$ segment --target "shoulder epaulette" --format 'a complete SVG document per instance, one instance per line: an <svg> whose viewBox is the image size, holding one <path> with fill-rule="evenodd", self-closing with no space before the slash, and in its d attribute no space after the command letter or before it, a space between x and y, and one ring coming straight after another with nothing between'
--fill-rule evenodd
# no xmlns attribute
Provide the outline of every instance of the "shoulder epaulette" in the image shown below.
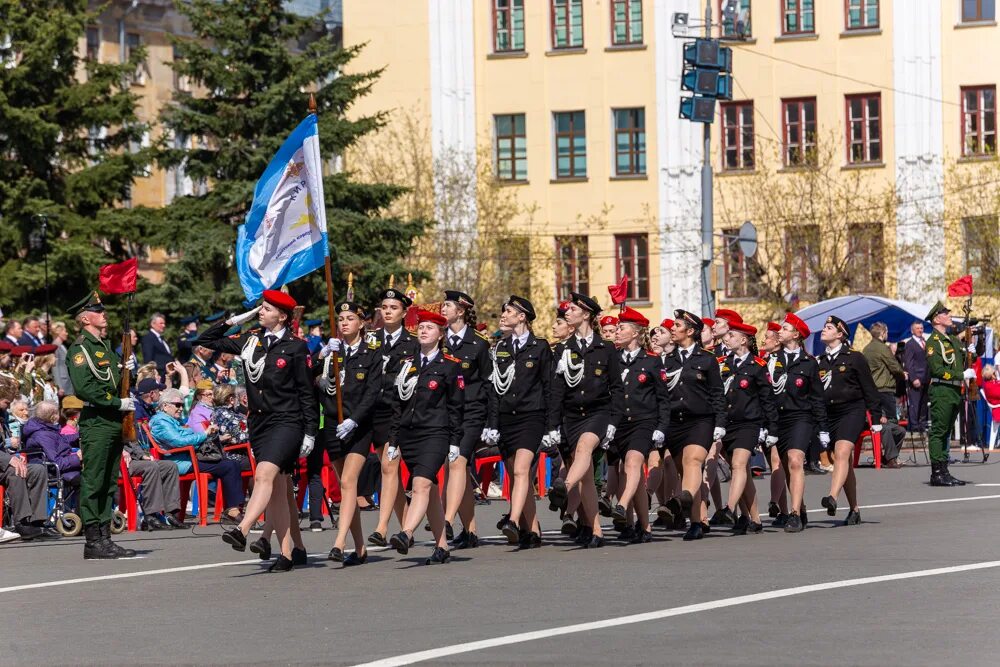
<svg viewBox="0 0 1000 667"><path fill-rule="evenodd" d="M76 345L82 345L84 341L84 338L82 334L75 339L73 344Z"/></svg>
<svg viewBox="0 0 1000 667"><path fill-rule="evenodd" d="M459 358L455 357L450 354L444 352L443 357L446 359L453 362L460 363L462 362Z"/></svg>
<svg viewBox="0 0 1000 667"><path fill-rule="evenodd" d="M761 366L765 366L767 365L767 361L761 357L760 356L756 356L753 358L755 362L756 363Z"/></svg>
<svg viewBox="0 0 1000 667"><path fill-rule="evenodd" d="M474 334L484 341L489 342L490 338L485 333L478 330L475 330Z"/></svg>
<svg viewBox="0 0 1000 667"><path fill-rule="evenodd" d="M725 362L726 358L725 354L721 356L717 356L716 358L717 362L721 364L721 363Z"/></svg>
<svg viewBox="0 0 1000 667"><path fill-rule="evenodd" d="M378 338L373 338L367 339L367 348L371 350L376 350L380 348L382 343Z"/></svg>
<svg viewBox="0 0 1000 667"><path fill-rule="evenodd" d="M659 354L649 350L646 350L646 355L650 357L659 357Z"/></svg>

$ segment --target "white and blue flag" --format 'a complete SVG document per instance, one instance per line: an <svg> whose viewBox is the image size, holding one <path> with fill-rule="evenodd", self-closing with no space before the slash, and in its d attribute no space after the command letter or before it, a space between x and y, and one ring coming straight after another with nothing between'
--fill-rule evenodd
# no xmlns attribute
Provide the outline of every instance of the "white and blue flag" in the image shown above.
<svg viewBox="0 0 1000 667"><path fill-rule="evenodd" d="M316 114L309 114L293 131L270 162L256 185L253 202L244 224L239 227L236 245L236 263L240 281L248 302L255 302L266 289L277 289L323 266L329 253L317 118Z"/></svg>

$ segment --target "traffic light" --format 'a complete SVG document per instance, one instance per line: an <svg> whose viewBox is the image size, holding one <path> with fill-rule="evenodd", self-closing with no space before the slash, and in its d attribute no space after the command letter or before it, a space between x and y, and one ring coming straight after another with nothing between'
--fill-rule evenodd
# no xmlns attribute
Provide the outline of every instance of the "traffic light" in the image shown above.
<svg viewBox="0 0 1000 667"><path fill-rule="evenodd" d="M706 97L695 96L691 97L682 98L680 102L680 118L687 119L693 122L712 123L714 119L716 99L712 97Z"/></svg>
<svg viewBox="0 0 1000 667"><path fill-rule="evenodd" d="M732 65L732 50L727 47L722 47L717 39L704 38L683 44L684 69L681 79L682 90L694 92L694 96L681 98L680 117L694 122L711 123L714 119L715 100L719 99L726 100L732 99L733 94Z"/></svg>

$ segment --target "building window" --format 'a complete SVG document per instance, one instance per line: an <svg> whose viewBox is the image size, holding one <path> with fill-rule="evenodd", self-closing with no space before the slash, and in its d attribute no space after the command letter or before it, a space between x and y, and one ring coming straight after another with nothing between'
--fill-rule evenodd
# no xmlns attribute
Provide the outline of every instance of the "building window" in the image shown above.
<svg viewBox="0 0 1000 667"><path fill-rule="evenodd" d="M751 25L751 0L739 0L739 9L746 12L746 22L741 26L736 23L735 18L728 18L723 15L723 10L726 0L720 0L719 5L719 15L722 16L721 33L722 37L727 38L748 38L752 36Z"/></svg>
<svg viewBox="0 0 1000 667"><path fill-rule="evenodd" d="M556 155L556 178L584 178L587 174L586 149L586 134L585 111L575 111L573 112L557 112L553 114L554 118Z"/></svg>
<svg viewBox="0 0 1000 667"><path fill-rule="evenodd" d="M583 0L550 0L551 4L552 49L582 48L584 44L583 33Z"/></svg>
<svg viewBox="0 0 1000 667"><path fill-rule="evenodd" d="M557 297L559 301L566 300L571 292L590 294L589 281L588 240L587 236L555 236L557 260Z"/></svg>
<svg viewBox="0 0 1000 667"><path fill-rule="evenodd" d="M648 240L647 235L616 235L616 272L615 279L616 283L625 275L629 276L628 292L627 299L635 301L648 301L650 297L649 292L649 273Z"/></svg>
<svg viewBox="0 0 1000 667"><path fill-rule="evenodd" d="M754 109L752 101L724 103L721 108L723 121L722 138L723 168L727 170L752 170L755 166L754 139Z"/></svg>
<svg viewBox="0 0 1000 667"><path fill-rule="evenodd" d="M100 58L100 28L91 26L86 28L86 48L85 59L92 62L99 62Z"/></svg>
<svg viewBox="0 0 1000 667"><path fill-rule="evenodd" d="M996 16L995 9L995 0L962 0L962 22L989 21L995 21Z"/></svg>
<svg viewBox="0 0 1000 667"><path fill-rule="evenodd" d="M884 288L884 250L883 227L877 223L849 224L848 233L848 264L847 268L850 287L853 293L869 292L880 293Z"/></svg>
<svg viewBox="0 0 1000 667"><path fill-rule="evenodd" d="M724 254L725 291L726 298L759 298L764 270L755 257L746 257L735 240L739 237L739 228L723 229L723 237L729 241Z"/></svg>
<svg viewBox="0 0 1000 667"><path fill-rule="evenodd" d="M965 274L972 274L975 286L993 289L1000 288L1000 230L998 230L998 220L996 216L989 215L966 218L962 220L965 254Z"/></svg>
<svg viewBox="0 0 1000 667"><path fill-rule="evenodd" d="M882 162L881 121L881 105L880 94L846 96L848 162L852 164L877 163Z"/></svg>
<svg viewBox="0 0 1000 667"><path fill-rule="evenodd" d="M646 175L646 141L644 108L631 108L629 109L617 109L613 111L615 131L615 174L619 176Z"/></svg>
<svg viewBox="0 0 1000 667"><path fill-rule="evenodd" d="M788 290L800 298L815 296L818 290L818 281L816 269L819 265L820 253L820 241L819 226L814 224L791 227L786 230L785 248L787 265L786 270Z"/></svg>
<svg viewBox="0 0 1000 667"><path fill-rule="evenodd" d="M854 30L873 29L879 27L879 0L846 0L845 6L846 16L846 30Z"/></svg>
<svg viewBox="0 0 1000 667"><path fill-rule="evenodd" d="M986 86L984 87L962 87L962 151L964 156L996 155L996 86Z"/></svg>
<svg viewBox="0 0 1000 667"><path fill-rule="evenodd" d="M135 53L142 48L141 37L138 33L127 33L126 37L125 62L129 62ZM145 85L147 77L145 61L137 64L135 72L132 76L130 83L134 85Z"/></svg>
<svg viewBox="0 0 1000 667"><path fill-rule="evenodd" d="M507 236L496 242L496 253L498 266L499 282L502 294L510 294L527 295L531 293L531 249L530 238L526 236Z"/></svg>
<svg viewBox="0 0 1000 667"><path fill-rule="evenodd" d="M527 181L527 168L525 118L525 114L494 115L495 134L496 175L499 180L506 181Z"/></svg>
<svg viewBox="0 0 1000 667"><path fill-rule="evenodd" d="M525 42L524 31L525 24L524 11L524 0L493 0L494 34L494 52L513 52L524 51Z"/></svg>
<svg viewBox="0 0 1000 667"><path fill-rule="evenodd" d="M181 92L190 92L191 88L190 84L190 80L188 76L182 75L175 69L173 69L173 85L175 90ZM172 61L175 65L183 61L176 45L172 48Z"/></svg>
<svg viewBox="0 0 1000 667"><path fill-rule="evenodd" d="M815 32L814 15L814 0L781 0L783 7L782 35L811 34Z"/></svg>
<svg viewBox="0 0 1000 667"><path fill-rule="evenodd" d="M815 164L816 156L816 137L817 133L816 104L816 98L782 100L783 143L784 165L789 167Z"/></svg>
<svg viewBox="0 0 1000 667"><path fill-rule="evenodd" d="M612 44L617 46L641 44L643 40L642 0L611 0L611 12Z"/></svg>

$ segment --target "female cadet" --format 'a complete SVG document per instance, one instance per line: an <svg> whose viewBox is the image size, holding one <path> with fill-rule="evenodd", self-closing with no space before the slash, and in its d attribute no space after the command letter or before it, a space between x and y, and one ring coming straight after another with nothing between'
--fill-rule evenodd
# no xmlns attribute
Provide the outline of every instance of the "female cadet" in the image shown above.
<svg viewBox="0 0 1000 667"><path fill-rule="evenodd" d="M638 521L638 531L624 536L634 543L648 543L653 538L649 529L649 500L643 466L654 445L663 445L670 416L669 396L661 377L662 365L658 356L648 351L648 319L636 310L626 307L620 314L616 337L616 343L620 350L620 364L623 389L620 426L608 450L609 466L620 460L624 465L624 481L619 474L618 504L614 508L612 514L615 519L626 523L633 502Z"/></svg>
<svg viewBox="0 0 1000 667"><path fill-rule="evenodd" d="M726 411L719 365L716 358L699 345L704 324L700 318L686 310L675 310L673 337L677 347L664 361L664 376L670 395L671 416L666 439L669 450L675 461L681 461L682 473L682 489L678 499L672 499L668 504L675 518L685 511L690 511L691 524L683 539L687 541L701 539L705 531L702 495L704 462L713 443L721 440L726 434Z"/></svg>
<svg viewBox="0 0 1000 667"><path fill-rule="evenodd" d="M845 321L830 315L820 333L820 338L827 350L819 357L819 376L823 383L823 393L830 433L820 432L821 445L832 449L834 468L831 478L830 494L820 500L830 516L836 515L838 495L843 488L850 507L844 525L858 525L860 520L856 479L852 463L855 443L867 426L870 414L873 434L879 432L886 420L882 414L880 397L872 376L870 367L864 355L849 348L849 331Z"/></svg>
<svg viewBox="0 0 1000 667"><path fill-rule="evenodd" d="M394 389L393 383L402 359L406 357L415 358L418 342L403 326L406 313L412 302L402 291L389 286L378 298L384 327L369 334L366 338L375 343L382 359L382 384L380 396L376 403L373 420L373 442L381 460L381 483L379 495L379 518L377 528L367 539L372 546L387 546L386 538L390 519L394 509L402 526L405 501L400 481L399 466L399 453L396 447L387 447L393 411Z"/></svg>
<svg viewBox="0 0 1000 667"><path fill-rule="evenodd" d="M422 311L418 317L418 349L414 357L404 357L394 381L394 406L389 445L398 448L409 471L412 494L401 531L391 537L390 544L401 554L407 554L415 530L427 515L436 546L427 564L447 562L450 557L444 526L444 515L436 475L447 459L457 455L463 434L463 394L464 384L458 359L443 352L441 346L447 321L441 314Z"/></svg>
<svg viewBox="0 0 1000 667"><path fill-rule="evenodd" d="M804 500L804 468L805 454L817 429L822 433L827 433L826 411L824 406L822 385L817 360L802 349L802 343L811 333L805 322L792 313L788 313L777 336L782 349L772 354L767 363L778 410L778 439L776 444L771 433L766 440L769 445L777 444L789 494L789 514L784 527L785 532L800 532L808 524Z"/></svg>
<svg viewBox="0 0 1000 667"><path fill-rule="evenodd" d="M573 329L566 321L565 316L570 303L569 301L562 301L558 306L556 314L556 318L553 324L552 329L553 338L550 346L554 350L559 343L565 341L573 333Z"/></svg>
<svg viewBox="0 0 1000 667"><path fill-rule="evenodd" d="M314 372L318 377L318 396L326 418L320 434L328 449L338 476L341 494L340 517L336 539L328 557L331 561L342 562L345 567L364 564L368 559L361 527L357 489L359 476L371 448L374 407L380 396L382 379L382 360L377 341L366 342L362 335L365 312L361 305L348 301L337 305L337 325L340 338L331 339L318 353L318 361L314 365ZM333 355L339 355L339 376L343 421L337 425L337 380L333 373ZM346 557L344 553L348 530L354 539L355 551Z"/></svg>
<svg viewBox="0 0 1000 667"><path fill-rule="evenodd" d="M457 456L449 456L445 509L446 531L450 536L452 523L456 515L461 515L463 530L454 541L455 549L474 548L478 545L474 511L475 503L469 479L469 465L480 442L485 441L496 444L485 425L489 411L488 402L496 398L487 389L492 370L488 338L476 329L477 320L474 301L469 295L455 290L446 290L441 312L448 324L443 352L459 359L464 383L464 405L463 432Z"/></svg>
<svg viewBox="0 0 1000 667"><path fill-rule="evenodd" d="M749 473L750 458L759 441L764 442L769 433L777 433L778 423L773 391L767 375L766 362L754 354L756 328L742 322L729 322L729 330L725 335L725 344L730 351L721 368L721 376L724 384L728 414L726 433L722 440L723 451L732 471L729 493L729 502L723 510L727 523L733 523L733 532L737 534L758 533L763 531L757 507L755 485ZM736 521L732 511L743 500L744 513Z"/></svg>
<svg viewBox="0 0 1000 667"><path fill-rule="evenodd" d="M678 473L665 441L651 448L647 461L648 478L647 486L656 496L658 501L656 525L682 529L686 527L682 514L675 517L666 501L675 496L678 480ZM659 357L661 365L666 358L675 348L672 331L674 320L667 318L651 330L651 349Z"/></svg>
<svg viewBox="0 0 1000 667"><path fill-rule="evenodd" d="M557 478L549 492L553 502L562 509L573 510L567 504L568 490L579 486L585 523L581 528L577 541L590 549L605 546L599 517L592 455L597 446L607 446L613 440L620 417L622 394L620 359L615 347L602 339L595 330L601 306L593 299L577 293L571 293L571 303L566 311L565 320L574 330L574 335L556 348L554 359L556 364L548 409L548 432L545 443L562 443L561 454L570 463L565 480Z"/></svg>
<svg viewBox="0 0 1000 667"><path fill-rule="evenodd" d="M308 456L313 449L318 423L318 411L311 370L311 359L305 342L293 336L289 328L296 303L292 297L279 291L268 290L263 293L264 303L257 308L211 326L193 343L213 350L239 355L243 361L247 382L249 439L256 462L254 487L243 518L239 525L223 534L223 540L239 551L246 551L246 537L257 518L266 511L278 537L281 553L268 570L280 572L292 569L292 547L287 484L300 456ZM256 316L262 327L231 337L224 336L229 327L247 322Z"/></svg>
<svg viewBox="0 0 1000 667"><path fill-rule="evenodd" d="M500 330L511 329L510 337L502 339L493 350L491 382L487 388L495 393L496 409L490 413L490 429L498 432L499 448L507 470L513 472L513 484L510 495L510 515L500 528L510 544L520 544L521 548L535 548L541 545L531 474L532 464L545 432L546 409L551 379L552 354L547 342L534 336L530 324L536 317L533 305L523 297L511 296L504 306L500 319Z"/></svg>
<svg viewBox="0 0 1000 667"><path fill-rule="evenodd" d="M763 449L771 469L770 482L770 500L768 506L768 515L777 520L772 524L776 527L783 527L787 521L788 509L786 482L784 469L782 468L780 454L777 448L769 445L765 442ZM781 344L778 339L778 333L781 329L781 323L769 321L766 326L764 338L760 348L760 355L765 361L769 359L771 354L781 350ZM776 436L778 432L772 432L770 436Z"/></svg>

